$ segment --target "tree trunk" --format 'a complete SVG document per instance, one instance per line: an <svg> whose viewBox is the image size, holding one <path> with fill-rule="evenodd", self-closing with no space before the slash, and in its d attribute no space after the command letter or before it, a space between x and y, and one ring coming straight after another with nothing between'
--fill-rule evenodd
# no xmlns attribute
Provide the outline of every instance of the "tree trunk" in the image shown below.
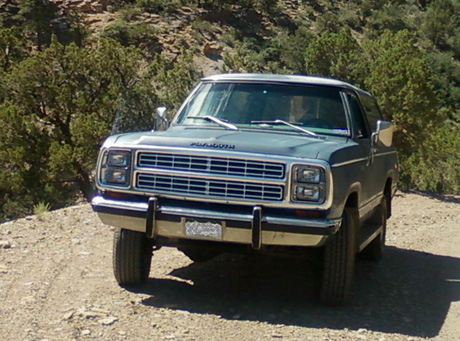
<svg viewBox="0 0 460 341"><path fill-rule="evenodd" d="M78 175L76 181L78 185L81 192L88 202L90 202L94 194L94 188L87 172L82 169L81 165L76 164L75 167L77 169Z"/></svg>

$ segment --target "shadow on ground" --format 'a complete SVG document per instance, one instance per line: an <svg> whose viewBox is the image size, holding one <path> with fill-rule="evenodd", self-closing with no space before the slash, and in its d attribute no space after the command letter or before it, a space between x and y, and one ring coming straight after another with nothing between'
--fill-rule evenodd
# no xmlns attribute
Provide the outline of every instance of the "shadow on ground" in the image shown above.
<svg viewBox="0 0 460 341"><path fill-rule="evenodd" d="M431 192L410 190L411 191L399 191L402 193L397 193L396 196L404 196L404 194L409 194L407 193L420 195L428 198L438 200L442 202L456 204L460 204L460 196L456 195L440 194Z"/></svg>
<svg viewBox="0 0 460 341"><path fill-rule="evenodd" d="M193 285L180 280L158 279L151 279L140 291L151 296L141 302L148 306L162 307L206 314L214 314L226 319L260 321L275 324L293 325L314 328L350 329L355 330L362 328L379 332L396 333L424 337L433 337L439 333L448 312L451 302L460 300L460 259L392 247L388 247L384 259L378 264L358 262L356 272L356 278L352 300L347 306L339 308L330 308L321 306L315 301L314 292L317 285L307 261L300 259L256 257L225 255L203 264L195 264L172 271L172 276L193 281Z"/></svg>

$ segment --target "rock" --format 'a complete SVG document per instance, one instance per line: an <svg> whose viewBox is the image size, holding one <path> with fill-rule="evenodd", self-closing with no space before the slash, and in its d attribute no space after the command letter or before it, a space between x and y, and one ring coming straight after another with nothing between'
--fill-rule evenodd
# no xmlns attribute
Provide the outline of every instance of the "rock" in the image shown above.
<svg viewBox="0 0 460 341"><path fill-rule="evenodd" d="M99 308L94 307L90 309L95 312L104 314L109 315L110 313L109 311Z"/></svg>
<svg viewBox="0 0 460 341"><path fill-rule="evenodd" d="M11 245L9 241L5 240L0 240L0 249L7 249L11 248Z"/></svg>
<svg viewBox="0 0 460 341"><path fill-rule="evenodd" d="M111 325L117 321L119 320L116 317L110 316L109 317L99 320L99 324L100 322L101 324L106 326Z"/></svg>
<svg viewBox="0 0 460 341"><path fill-rule="evenodd" d="M203 53L208 57L212 59L218 59L221 57L222 49L223 51L222 47L215 43L210 42L206 42L203 48Z"/></svg>
<svg viewBox="0 0 460 341"><path fill-rule="evenodd" d="M91 334L91 331L87 329L81 331L81 335L82 335L86 336Z"/></svg>
<svg viewBox="0 0 460 341"><path fill-rule="evenodd" d="M72 318L73 314L73 312L67 312L67 313L63 315L63 319L66 320L68 320Z"/></svg>
<svg viewBox="0 0 460 341"><path fill-rule="evenodd" d="M81 313L81 316L87 318L103 317L107 315L104 314L91 311L85 311Z"/></svg>
<svg viewBox="0 0 460 341"><path fill-rule="evenodd" d="M7 273L8 271L8 267L6 265L0 264L0 274L3 273Z"/></svg>

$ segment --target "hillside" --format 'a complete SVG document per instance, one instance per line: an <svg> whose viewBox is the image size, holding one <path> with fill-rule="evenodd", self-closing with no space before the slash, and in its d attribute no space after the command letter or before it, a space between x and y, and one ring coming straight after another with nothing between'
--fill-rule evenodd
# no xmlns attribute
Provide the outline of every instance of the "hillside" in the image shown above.
<svg viewBox="0 0 460 341"><path fill-rule="evenodd" d="M101 224L88 205L76 206L0 225L0 333L8 340L230 340L427 340L458 340L460 333L458 319L460 312L460 232L460 197L431 197L410 193L399 193L394 200L394 216L389 220L386 255L380 264L358 262L352 302L339 310L321 306L313 300L315 283L309 263L301 258L263 258L233 255L223 255L207 263L193 264L179 251L167 247L155 252L148 284L137 290L124 290L117 286L111 268L112 229Z"/></svg>
<svg viewBox="0 0 460 341"><path fill-rule="evenodd" d="M375 94L385 118L395 125L394 144L399 154L401 188L451 194L460 193L460 157L460 3L450 0L412 1L360 1L238 0L171 0L7 0L0 3L0 136L0 222L26 215L41 207L62 208L82 198L90 199L94 193L93 172L98 150L103 140L114 131L113 124L121 116L128 117L126 124L130 130L151 129L156 106L165 105L171 118L189 92L202 76L219 72L245 72L311 74L344 79Z"/></svg>

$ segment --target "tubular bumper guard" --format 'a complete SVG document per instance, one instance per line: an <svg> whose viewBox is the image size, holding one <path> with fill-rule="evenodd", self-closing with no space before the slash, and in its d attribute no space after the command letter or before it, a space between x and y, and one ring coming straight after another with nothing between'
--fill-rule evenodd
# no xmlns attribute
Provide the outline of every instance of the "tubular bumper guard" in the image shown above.
<svg viewBox="0 0 460 341"><path fill-rule="evenodd" d="M101 196L95 196L92 201L93 210L97 213L104 224L146 233L151 238L158 236L169 238L207 240L206 236L198 238L187 236L185 226L186 220L209 221L219 223L222 227L222 236L218 241L243 244L250 244L255 249L259 249L263 245L298 246L321 246L329 235L336 233L341 223L341 219L320 219L288 218L269 215L264 215L262 206L254 206L252 214L240 214L204 209L194 209L158 204L158 199L154 197L150 198L148 203L105 199Z"/></svg>

